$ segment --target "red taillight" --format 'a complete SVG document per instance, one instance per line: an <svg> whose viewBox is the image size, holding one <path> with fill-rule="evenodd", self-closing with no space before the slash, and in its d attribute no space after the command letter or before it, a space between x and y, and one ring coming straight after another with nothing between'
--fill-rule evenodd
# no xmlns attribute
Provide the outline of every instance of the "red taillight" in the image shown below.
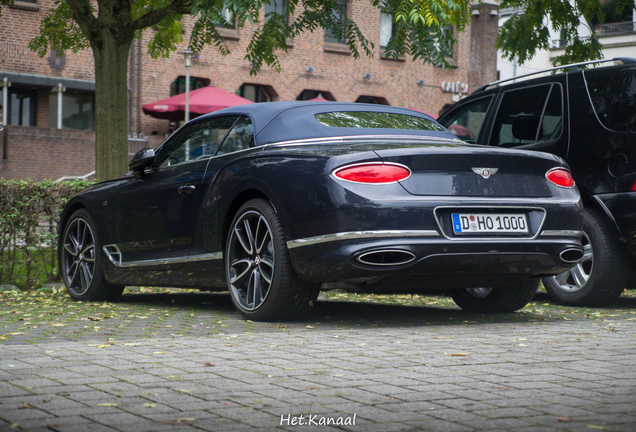
<svg viewBox="0 0 636 432"><path fill-rule="evenodd" d="M632 186L631 191L636 191L636 180L635 180L633 185Z"/></svg>
<svg viewBox="0 0 636 432"><path fill-rule="evenodd" d="M559 186L570 188L574 186L574 180L569 170L562 168L557 168L551 170L547 172L546 177L549 181Z"/></svg>
<svg viewBox="0 0 636 432"><path fill-rule="evenodd" d="M370 163L347 166L336 170L332 173L340 179L358 183L381 184L391 183L406 179L411 175L411 171L405 166L394 164Z"/></svg>

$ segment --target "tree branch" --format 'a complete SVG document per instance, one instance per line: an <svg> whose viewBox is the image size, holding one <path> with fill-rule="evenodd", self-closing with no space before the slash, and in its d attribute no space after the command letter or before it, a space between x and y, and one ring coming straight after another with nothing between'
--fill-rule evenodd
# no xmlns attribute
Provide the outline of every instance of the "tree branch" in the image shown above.
<svg viewBox="0 0 636 432"><path fill-rule="evenodd" d="M155 25L168 15L173 14L190 14L193 4L193 0L174 0L169 5L163 8L152 10L136 19L133 23L133 29L138 30L143 29Z"/></svg>
<svg viewBox="0 0 636 432"><path fill-rule="evenodd" d="M66 1L70 8L77 23L82 30L85 36L90 40L90 34L89 30L92 26L96 20L91 10L90 3L84 0L66 0Z"/></svg>

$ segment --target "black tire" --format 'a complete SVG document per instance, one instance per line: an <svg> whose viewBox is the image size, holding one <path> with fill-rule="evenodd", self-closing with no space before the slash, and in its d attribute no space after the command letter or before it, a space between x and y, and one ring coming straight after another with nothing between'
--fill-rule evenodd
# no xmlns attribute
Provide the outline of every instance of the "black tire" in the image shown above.
<svg viewBox="0 0 636 432"><path fill-rule="evenodd" d="M630 268L630 262L605 218L596 209L584 209L583 227L584 235L583 243L584 247L584 256L579 264L566 272L556 276L543 278L544 285L548 293L557 302L565 305L580 306L601 306L610 303L618 298L627 284Z"/></svg>
<svg viewBox="0 0 636 432"><path fill-rule="evenodd" d="M72 214L63 230L61 246L58 251L60 263L61 275L67 291L73 300L82 301L116 301L121 295L125 286L113 285L109 284L104 277L101 264L103 255L94 224L90 214L86 209L80 209Z"/></svg>
<svg viewBox="0 0 636 432"><path fill-rule="evenodd" d="M319 286L301 281L295 273L290 260L280 219L271 204L266 199L253 199L245 204L239 209L230 226L224 255L226 276L231 298L235 307L244 318L256 321L294 320L305 317L314 306L319 290Z"/></svg>
<svg viewBox="0 0 636 432"><path fill-rule="evenodd" d="M467 288L448 291L455 302L462 309L470 312L483 313L503 313L516 311L524 307L531 301L537 290L539 285L539 279L531 279L516 283L509 287L493 288Z"/></svg>

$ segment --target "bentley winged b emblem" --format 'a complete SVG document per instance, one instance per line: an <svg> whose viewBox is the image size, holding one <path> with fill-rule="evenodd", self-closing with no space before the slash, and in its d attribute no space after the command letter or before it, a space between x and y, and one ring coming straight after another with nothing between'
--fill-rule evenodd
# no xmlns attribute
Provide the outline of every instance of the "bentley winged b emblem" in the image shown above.
<svg viewBox="0 0 636 432"><path fill-rule="evenodd" d="M484 179L488 179L493 174L497 173L498 169L499 168L486 168L472 167L473 172L474 172L479 175L481 175Z"/></svg>

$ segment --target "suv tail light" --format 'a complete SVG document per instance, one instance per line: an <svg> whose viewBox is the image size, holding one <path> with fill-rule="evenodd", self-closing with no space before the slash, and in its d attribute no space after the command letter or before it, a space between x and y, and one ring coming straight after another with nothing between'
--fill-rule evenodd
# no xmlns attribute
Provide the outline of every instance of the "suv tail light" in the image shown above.
<svg viewBox="0 0 636 432"><path fill-rule="evenodd" d="M346 166L334 170L333 175L338 178L344 180L358 183L375 184L387 184L407 179L411 175L411 171L405 166L397 164L386 164L378 162L379 163L364 163Z"/></svg>
<svg viewBox="0 0 636 432"><path fill-rule="evenodd" d="M636 180L635 180L633 185L632 186L631 191L636 191Z"/></svg>
<svg viewBox="0 0 636 432"><path fill-rule="evenodd" d="M546 179L558 186L569 188L574 187L575 182L569 170L562 168L556 168L546 172Z"/></svg>

